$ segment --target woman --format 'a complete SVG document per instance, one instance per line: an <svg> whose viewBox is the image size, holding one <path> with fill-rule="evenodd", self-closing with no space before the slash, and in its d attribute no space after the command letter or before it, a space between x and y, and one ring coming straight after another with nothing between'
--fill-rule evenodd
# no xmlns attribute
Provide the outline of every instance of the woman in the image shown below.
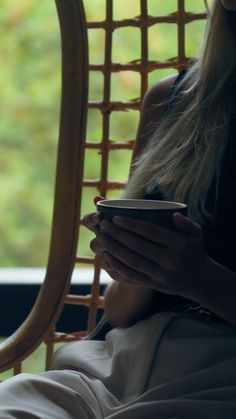
<svg viewBox="0 0 236 419"><path fill-rule="evenodd" d="M84 217L84 224L93 231L102 231L90 244L94 252L101 255L103 266L114 280L105 292L105 314L112 326L117 326L107 334L105 341L84 341L67 345L57 352L54 359L54 370L38 375L23 374L0 384L0 417L7 418L127 418L177 418L236 419L236 261L234 255L234 244L236 236L236 199L235 192L236 158L235 74L236 62L236 0L215 0L203 54L193 67L185 74L163 80L148 92L145 98L134 156L134 165L129 183L124 196L179 200L189 205L189 219L178 213L174 214L175 231L144 222L125 218L114 218L112 223L101 221L97 212Z"/></svg>

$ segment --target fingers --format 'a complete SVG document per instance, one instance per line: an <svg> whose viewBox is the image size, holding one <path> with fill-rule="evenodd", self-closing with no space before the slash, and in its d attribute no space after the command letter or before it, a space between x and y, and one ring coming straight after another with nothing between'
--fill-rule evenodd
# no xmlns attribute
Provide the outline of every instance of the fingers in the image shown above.
<svg viewBox="0 0 236 419"><path fill-rule="evenodd" d="M96 205L98 201L106 199L102 196L96 195L98 196L95 196L93 200L95 205Z"/></svg>
<svg viewBox="0 0 236 419"><path fill-rule="evenodd" d="M129 267L136 270L142 274L150 276L155 276L156 272L156 263L140 254L135 253L132 248L128 248L121 242L119 242L111 236L106 234L102 234L95 240L96 246L96 251L105 251L113 256Z"/></svg>
<svg viewBox="0 0 236 419"><path fill-rule="evenodd" d="M88 214L84 217L83 222L90 230L97 232L99 226L99 233L95 239L91 241L91 248L97 255L101 255L102 266L114 280L122 282L127 282L152 288L168 293L186 293L192 270L193 263L204 251L203 235L201 227L186 217L179 213L174 213L173 218L175 229L170 229L148 222L125 217L114 217L112 222L103 220L98 212ZM103 197L95 197L94 202L98 202L96 201Z"/></svg>
<svg viewBox="0 0 236 419"><path fill-rule="evenodd" d="M96 211L85 215L82 219L82 224L90 230L96 233L98 232L98 227L101 220L102 219L100 213ZM104 197L100 196L95 196L93 200L95 205L100 200L104 200Z"/></svg>
<svg viewBox="0 0 236 419"><path fill-rule="evenodd" d="M102 238L99 239L100 243L106 244L106 248L110 254L111 250L109 240L109 236L113 238L117 242L124 247L129 249L136 254L136 258L140 255L148 259L153 262L158 262L162 266L170 265L170 261L171 257L169 249L168 249L141 236L126 230L118 228L114 223L103 220L100 225L100 230L103 234Z"/></svg>
<svg viewBox="0 0 236 419"><path fill-rule="evenodd" d="M178 231L172 230L156 224L140 220L137 220L125 217L114 217L113 220L114 223L121 228L134 233L162 246L169 248L173 250L181 250L184 245L180 242L184 240L184 238Z"/></svg>
<svg viewBox="0 0 236 419"><path fill-rule="evenodd" d="M155 279L145 274L141 273L136 269L126 265L113 255L106 253L104 255L104 265L105 269L114 280L132 285L133 286L139 286L157 290L166 292L165 281L163 275L157 269L155 273Z"/></svg>
<svg viewBox="0 0 236 419"><path fill-rule="evenodd" d="M114 217L113 221L116 225L125 230L133 232L152 241L170 249L171 250L181 252L187 248L192 238L199 238L203 239L203 234L201 226L195 223L188 218L179 213L175 213L173 217L174 222L177 230L170 229L156 224L140 220L136 220L131 218L125 217Z"/></svg>
<svg viewBox="0 0 236 419"><path fill-rule="evenodd" d="M180 213L176 213L174 214L173 215L173 219L175 227L180 231L186 234L191 236L202 237L203 235L202 229L201 226L189 219L188 217L184 216Z"/></svg>
<svg viewBox="0 0 236 419"><path fill-rule="evenodd" d="M109 254L105 253L104 256L102 264L104 269L105 269L112 278L118 282L122 282L129 283L133 285L140 285L149 287L152 283L151 279L147 276L143 274L141 274L136 270L129 267L121 262L120 260L113 256Z"/></svg>
<svg viewBox="0 0 236 419"><path fill-rule="evenodd" d="M182 262L181 256L177 253L169 249L135 234L125 230L117 228L112 222L103 221L100 225L100 230L102 233L92 244L92 250L96 253L106 252L120 260L125 264L130 267L152 277L156 276L157 269L163 273L165 272L174 273L179 270Z"/></svg>
<svg viewBox="0 0 236 419"><path fill-rule="evenodd" d="M100 213L96 212L94 212L92 213L86 214L82 219L82 224L90 230L96 233L97 233L99 225L99 224L101 221L101 217Z"/></svg>
<svg viewBox="0 0 236 419"><path fill-rule="evenodd" d="M100 239L96 238L90 242L90 247L95 253L100 256L101 263L101 267L108 273L111 278L118 282L122 282L129 283L133 285L138 285L145 280L144 275L140 275L138 272L131 269L119 261L113 256L108 254L105 250L103 246L99 244L99 240ZM146 282L149 280L146 278Z"/></svg>

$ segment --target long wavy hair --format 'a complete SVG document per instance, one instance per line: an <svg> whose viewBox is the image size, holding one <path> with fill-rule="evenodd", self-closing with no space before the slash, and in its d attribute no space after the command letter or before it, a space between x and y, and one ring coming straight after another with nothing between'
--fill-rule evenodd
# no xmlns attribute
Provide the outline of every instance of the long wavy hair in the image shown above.
<svg viewBox="0 0 236 419"><path fill-rule="evenodd" d="M200 56L189 70L178 86L178 101L166 115L150 139L147 147L138 160L134 162L134 168L123 197L130 198L140 198L152 191L157 187L161 190L165 199L179 201L187 203L189 207L189 217L203 225L209 217L214 217L215 209L218 201L221 170L229 135L232 114L235 110L236 80L236 13L227 11L222 5L220 0L215 0L209 17L203 44ZM209 204L209 190L211 198Z"/></svg>

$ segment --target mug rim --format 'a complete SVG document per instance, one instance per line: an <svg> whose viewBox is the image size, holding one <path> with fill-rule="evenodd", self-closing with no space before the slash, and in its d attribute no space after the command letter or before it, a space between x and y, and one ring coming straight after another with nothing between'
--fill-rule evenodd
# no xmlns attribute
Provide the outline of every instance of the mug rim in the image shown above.
<svg viewBox="0 0 236 419"><path fill-rule="evenodd" d="M155 200L135 199L108 199L104 200L101 200L96 203L97 207L109 208L113 209L115 208L129 210L135 210L152 211L150 210L166 211L176 209L176 210L180 209L187 208L187 205L183 203L174 201L160 200ZM130 203L135 202L133 201L143 203L141 202L145 201L151 204L155 204L155 205L148 207L141 207L129 205L122 205L122 203ZM155 207L156 204L160 204L160 207ZM121 205L117 204L121 202Z"/></svg>

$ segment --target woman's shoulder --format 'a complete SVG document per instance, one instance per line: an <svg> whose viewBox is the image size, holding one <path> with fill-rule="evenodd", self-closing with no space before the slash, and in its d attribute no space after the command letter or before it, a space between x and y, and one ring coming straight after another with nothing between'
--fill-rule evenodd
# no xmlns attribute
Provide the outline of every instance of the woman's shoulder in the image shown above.
<svg viewBox="0 0 236 419"><path fill-rule="evenodd" d="M169 97L172 86L176 83L178 77L177 73L160 80L147 90L142 102L141 115L138 129L135 143L133 153L133 159L136 159L142 152L151 137L152 134L155 130L161 121L165 112Z"/></svg>
<svg viewBox="0 0 236 419"><path fill-rule="evenodd" d="M170 91L172 87L176 82L179 76L177 74L173 74L169 76L162 79L157 82L151 87L148 89L144 97L142 107L143 111L145 110L149 110L156 106L157 107L163 106L164 107L168 98Z"/></svg>

